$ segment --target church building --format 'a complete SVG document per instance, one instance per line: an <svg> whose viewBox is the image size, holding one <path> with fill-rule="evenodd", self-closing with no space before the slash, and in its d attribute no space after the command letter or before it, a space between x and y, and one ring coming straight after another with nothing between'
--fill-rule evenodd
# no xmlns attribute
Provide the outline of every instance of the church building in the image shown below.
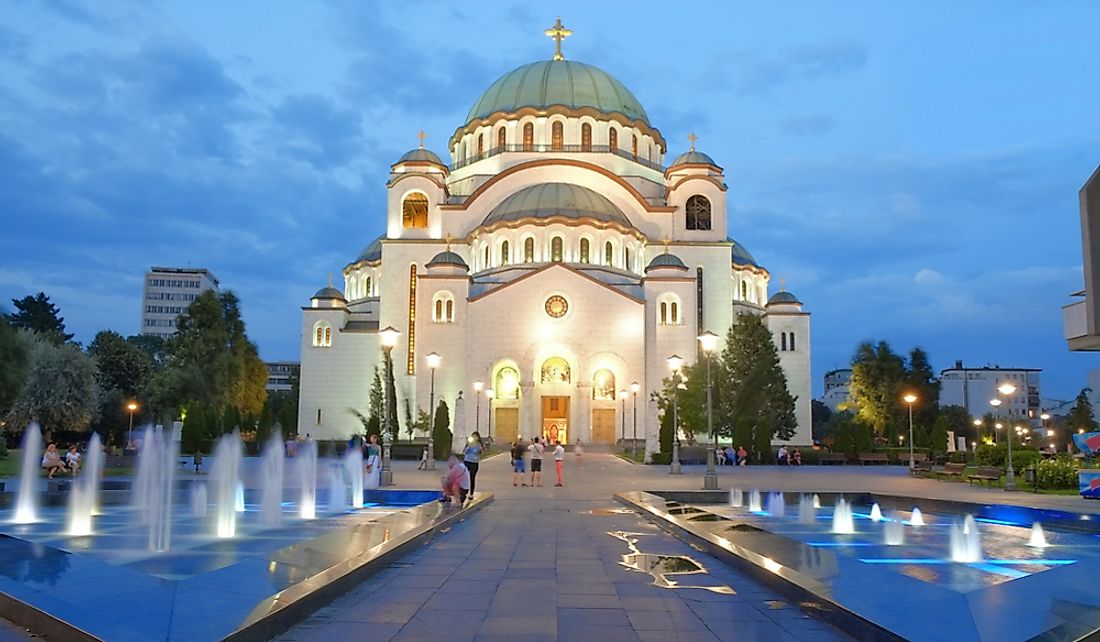
<svg viewBox="0 0 1100 642"><path fill-rule="evenodd" d="M770 273L735 239L727 215L728 189L721 166L694 145L666 162L668 143L631 91L605 70L561 56L561 39L571 33L559 23L546 32L557 41L555 58L523 65L501 76L483 92L448 141L448 163L420 144L392 164L385 207L385 232L343 268L344 291L330 286L318 290L302 313L299 431L320 439L344 439L363 428L352 409L365 413L374 370L381 367L384 330L397 337L392 349L398 418L445 398L450 407L457 441L476 429L500 443L540 435L568 443L612 443L638 435L648 454L658 450L658 408L651 395L670 374L668 357L698 358L698 336L711 331L722 339L740 312L762 315L772 333L796 408L798 430L789 443L810 444L810 316L791 292L769 293Z"/></svg>

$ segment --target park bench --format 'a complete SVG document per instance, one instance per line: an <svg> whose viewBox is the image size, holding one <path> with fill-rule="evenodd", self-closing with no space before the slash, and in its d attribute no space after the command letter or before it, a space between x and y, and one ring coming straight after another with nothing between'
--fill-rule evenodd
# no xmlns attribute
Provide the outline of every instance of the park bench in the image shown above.
<svg viewBox="0 0 1100 642"><path fill-rule="evenodd" d="M1002 469L993 467L979 467L975 473L967 475L967 480L972 484L976 481L988 484L999 481L1002 475Z"/></svg>
<svg viewBox="0 0 1100 642"><path fill-rule="evenodd" d="M913 476L919 477L926 473L932 473L932 462L927 460L917 461L916 459L914 466L910 471L910 475Z"/></svg>
<svg viewBox="0 0 1100 642"><path fill-rule="evenodd" d="M964 463L952 463L950 462L945 464L943 469L937 473L938 475L952 477L962 477L966 467Z"/></svg>
<svg viewBox="0 0 1100 642"><path fill-rule="evenodd" d="M863 453L859 454L860 465L867 465L868 463L886 465L889 463L888 456L886 453Z"/></svg>
<svg viewBox="0 0 1100 642"><path fill-rule="evenodd" d="M927 453L919 452L915 452L912 456L915 463L925 462L929 459ZM908 462L908 455L903 455L901 458Z"/></svg>
<svg viewBox="0 0 1100 642"><path fill-rule="evenodd" d="M817 455L819 465L845 465L847 462L847 458L845 454L841 453L824 453L824 452Z"/></svg>

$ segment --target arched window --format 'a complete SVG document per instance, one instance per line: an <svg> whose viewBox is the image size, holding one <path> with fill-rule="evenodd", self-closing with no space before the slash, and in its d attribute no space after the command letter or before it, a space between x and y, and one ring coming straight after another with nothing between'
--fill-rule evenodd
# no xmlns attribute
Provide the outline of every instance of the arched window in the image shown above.
<svg viewBox="0 0 1100 642"><path fill-rule="evenodd" d="M511 249L508 245L508 240L506 239L500 243L500 265L507 265L512 261Z"/></svg>
<svg viewBox="0 0 1100 642"><path fill-rule="evenodd" d="M564 147L564 142L563 125L561 121L557 121L552 124L551 133L551 149L554 151L561 151Z"/></svg>
<svg viewBox="0 0 1100 642"><path fill-rule="evenodd" d="M581 152L588 152L592 151L592 126L588 123L583 123L581 127Z"/></svg>
<svg viewBox="0 0 1100 642"><path fill-rule="evenodd" d="M781 344L780 351L787 351L787 332L781 332Z"/></svg>
<svg viewBox="0 0 1100 642"><path fill-rule="evenodd" d="M551 239L551 261L556 262L561 262L563 259L563 241L561 237L556 236Z"/></svg>
<svg viewBox="0 0 1100 642"><path fill-rule="evenodd" d="M372 296L372 278L368 276L365 279L365 285L363 295L364 297L368 297Z"/></svg>
<svg viewBox="0 0 1100 642"><path fill-rule="evenodd" d="M444 315L443 308L443 302L441 299L437 299L434 304L434 310L433 321L438 323L442 320Z"/></svg>
<svg viewBox="0 0 1100 642"><path fill-rule="evenodd" d="M439 291L433 297L433 322L438 323L454 323L454 297L449 291Z"/></svg>
<svg viewBox="0 0 1100 642"><path fill-rule="evenodd" d="M529 263L534 262L534 238L529 237L524 240L524 262Z"/></svg>
<svg viewBox="0 0 1100 642"><path fill-rule="evenodd" d="M789 333L788 345L790 351L795 351L796 347L795 346L795 335L792 331L791 333Z"/></svg>
<svg viewBox="0 0 1100 642"><path fill-rule="evenodd" d="M503 126L498 129L497 136L497 147L503 151L503 149L506 145L506 128Z"/></svg>
<svg viewBox="0 0 1100 642"><path fill-rule="evenodd" d="M557 357L553 357L544 361L541 371L541 383L545 384L558 383L562 383L567 384L571 382L571 373L569 365L563 358Z"/></svg>
<svg viewBox="0 0 1100 642"><path fill-rule="evenodd" d="M532 123L528 123L523 126L523 151L533 151L534 145L534 128Z"/></svg>
<svg viewBox="0 0 1100 642"><path fill-rule="evenodd" d="M623 268L627 270L631 270L631 250L627 247L623 247Z"/></svg>
<svg viewBox="0 0 1100 642"><path fill-rule="evenodd" d="M636 159L638 155L638 140L636 134L632 134L632 142L631 140L632 145L631 149L632 153L632 156Z"/></svg>
<svg viewBox="0 0 1100 642"><path fill-rule="evenodd" d="M680 304L679 299L675 294L669 293L661 295L658 299L659 304L658 317L658 325L680 325L681 321L680 316Z"/></svg>
<svg viewBox="0 0 1100 642"><path fill-rule="evenodd" d="M687 201L685 210L686 212L686 228L690 230L711 230L711 203L705 196L696 194L690 197Z"/></svg>
<svg viewBox="0 0 1100 642"><path fill-rule="evenodd" d="M616 389L615 376L611 370L604 368L596 371L593 376L592 387L592 400L604 400L615 401Z"/></svg>
<svg viewBox="0 0 1100 642"><path fill-rule="evenodd" d="M315 323L313 335L313 346L321 348L324 347L331 347L332 343L332 328L330 323L322 320Z"/></svg>
<svg viewBox="0 0 1100 642"><path fill-rule="evenodd" d="M406 196L402 204L402 220L404 228L428 228L428 199L424 194L415 192Z"/></svg>
<svg viewBox="0 0 1100 642"><path fill-rule="evenodd" d="M609 266L613 266L613 244L609 241L605 242L604 257L604 261L605 265Z"/></svg>
<svg viewBox="0 0 1100 642"><path fill-rule="evenodd" d="M582 238L580 241L580 245L579 252L580 262L586 264L590 262L590 241L586 238Z"/></svg>
<svg viewBox="0 0 1100 642"><path fill-rule="evenodd" d="M748 290L746 282L742 281L741 284L741 300L747 300L748 296Z"/></svg>
<svg viewBox="0 0 1100 642"><path fill-rule="evenodd" d="M518 371L514 368L508 366L498 369L495 379L495 387L494 391L496 399L519 399L520 377Z"/></svg>
<svg viewBox="0 0 1100 642"><path fill-rule="evenodd" d="M608 143L610 148L613 153L618 151L618 138L617 129L613 126L609 126L609 132Z"/></svg>
<svg viewBox="0 0 1100 642"><path fill-rule="evenodd" d="M454 300L447 300L445 308L445 317L448 323L454 323Z"/></svg>
<svg viewBox="0 0 1100 642"><path fill-rule="evenodd" d="M483 134L479 133L477 139L477 154L480 158L484 151L484 147Z"/></svg>
<svg viewBox="0 0 1100 642"><path fill-rule="evenodd" d="M485 270L491 267L491 263L490 248L488 244L485 244L483 251L483 266Z"/></svg>

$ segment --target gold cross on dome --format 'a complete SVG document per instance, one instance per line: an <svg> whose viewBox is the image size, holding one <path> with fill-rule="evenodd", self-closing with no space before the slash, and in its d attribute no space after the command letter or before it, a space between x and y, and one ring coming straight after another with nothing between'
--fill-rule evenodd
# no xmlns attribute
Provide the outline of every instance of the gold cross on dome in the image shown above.
<svg viewBox="0 0 1100 642"><path fill-rule="evenodd" d="M422 129L417 135L419 142L419 146L422 150L424 147L424 141L428 136Z"/></svg>
<svg viewBox="0 0 1100 642"><path fill-rule="evenodd" d="M780 282L780 287L781 291L785 291L785 277L781 277Z"/></svg>
<svg viewBox="0 0 1100 642"><path fill-rule="evenodd" d="M695 150L695 143L698 138L692 131L688 137L690 144L690 150L693 151Z"/></svg>
<svg viewBox="0 0 1100 642"><path fill-rule="evenodd" d="M451 249L452 236L449 232L446 235L446 247L447 251L450 251Z"/></svg>
<svg viewBox="0 0 1100 642"><path fill-rule="evenodd" d="M665 254L669 254L669 246L671 241L667 237L663 239L664 250Z"/></svg>
<svg viewBox="0 0 1100 642"><path fill-rule="evenodd" d="M559 16L556 22L550 29L545 30L545 35L555 40L556 51L553 60L557 61L564 60L561 49L561 42L567 37L573 35L573 31L564 27Z"/></svg>

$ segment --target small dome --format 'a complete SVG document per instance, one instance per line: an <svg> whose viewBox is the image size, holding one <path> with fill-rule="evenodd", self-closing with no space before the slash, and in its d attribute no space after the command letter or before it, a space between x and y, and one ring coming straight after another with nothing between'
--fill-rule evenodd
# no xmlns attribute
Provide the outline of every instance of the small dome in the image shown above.
<svg viewBox="0 0 1100 642"><path fill-rule="evenodd" d="M779 304L792 304L801 305L801 303L797 297L793 293L783 290L772 295L768 301L768 305Z"/></svg>
<svg viewBox="0 0 1100 642"><path fill-rule="evenodd" d="M726 240L732 244L731 251L731 259L733 264L738 265L746 265L754 267L760 267L746 248L733 239L729 238Z"/></svg>
<svg viewBox="0 0 1100 642"><path fill-rule="evenodd" d="M385 236L383 235L377 238L369 244L363 250L353 263L366 262L377 262L381 260L382 252L382 246L381 242Z"/></svg>
<svg viewBox="0 0 1100 642"><path fill-rule="evenodd" d="M708 155L693 149L681 154L674 159L669 166L670 168L678 165L691 164L704 164L718 167L714 160Z"/></svg>
<svg viewBox="0 0 1100 642"><path fill-rule="evenodd" d="M444 267L449 266L460 267L467 270L468 266L462 257L453 251L447 250L436 255L425 265L429 268L436 267Z"/></svg>
<svg viewBox="0 0 1100 642"><path fill-rule="evenodd" d="M342 292L338 289L331 286L327 286L317 291L310 299L331 299L346 300Z"/></svg>
<svg viewBox="0 0 1100 642"><path fill-rule="evenodd" d="M481 224L487 226L500 222L515 221L530 218L540 218L563 217L571 219L580 219L587 218L606 223L616 223L624 227L632 228L630 221L616 205L602 195L590 189L576 185L564 183L545 183L526 187L508 197L493 209Z"/></svg>
<svg viewBox="0 0 1100 642"><path fill-rule="evenodd" d="M395 165L408 162L427 162L446 167L445 163L433 152L421 147L409 151L399 158Z"/></svg>
<svg viewBox="0 0 1100 642"><path fill-rule="evenodd" d="M609 74L593 66L570 60L544 60L522 66L500 77L475 102L468 114L466 122L484 118L498 112L513 113L525 107L542 109L557 105L577 109L589 107L604 113L619 113L631 120L640 119L648 124L648 116L636 97L620 82Z"/></svg>
<svg viewBox="0 0 1100 642"><path fill-rule="evenodd" d="M686 271L688 269L681 259L675 255L666 252L658 255L651 260L645 270L648 273L651 269L666 268L672 268Z"/></svg>

